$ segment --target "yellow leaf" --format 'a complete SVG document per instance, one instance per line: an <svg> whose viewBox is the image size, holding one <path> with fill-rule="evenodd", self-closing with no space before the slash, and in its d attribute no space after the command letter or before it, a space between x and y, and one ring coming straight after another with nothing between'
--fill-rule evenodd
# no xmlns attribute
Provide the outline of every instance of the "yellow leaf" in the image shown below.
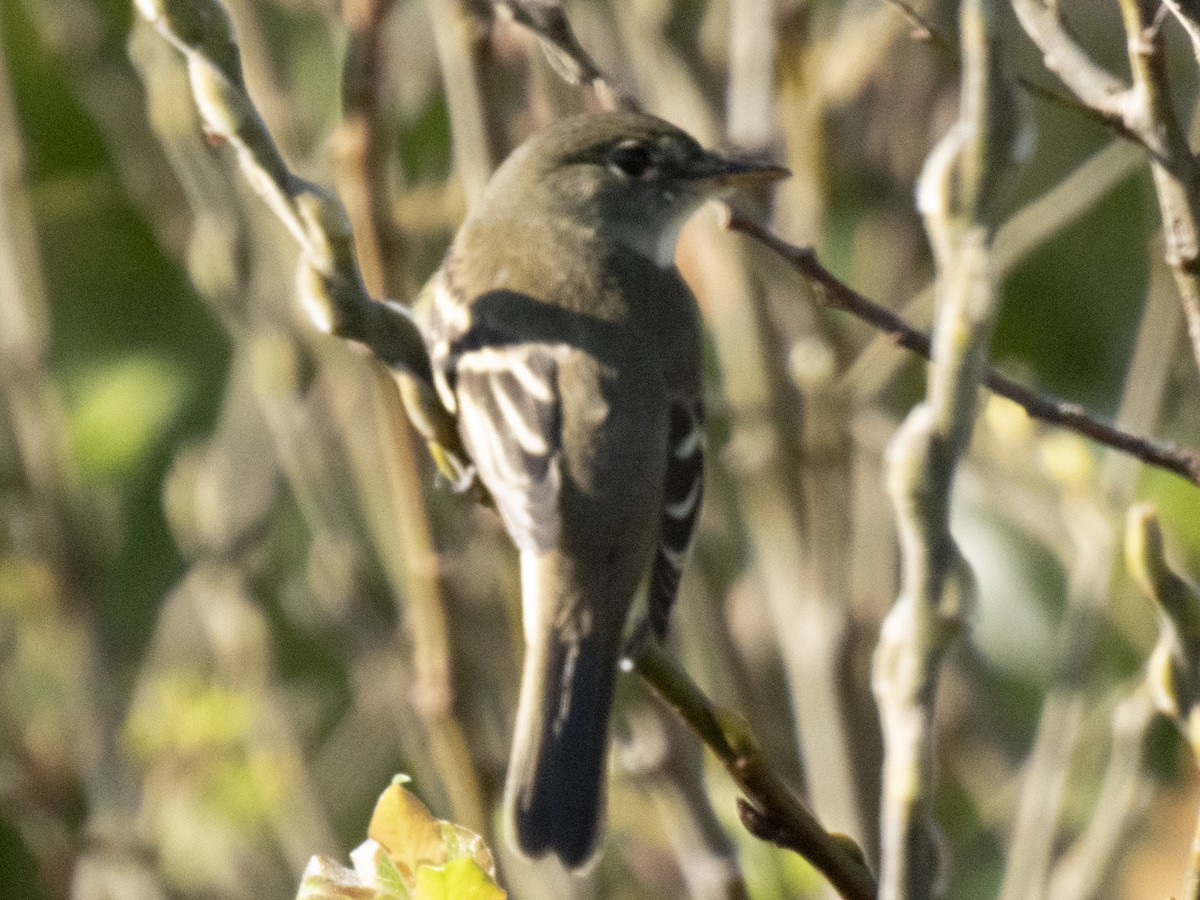
<svg viewBox="0 0 1200 900"><path fill-rule="evenodd" d="M447 860L447 849L440 823L420 800L394 781L381 795L376 805L368 830L368 836L379 843L402 871L416 872L420 865L438 866Z"/></svg>

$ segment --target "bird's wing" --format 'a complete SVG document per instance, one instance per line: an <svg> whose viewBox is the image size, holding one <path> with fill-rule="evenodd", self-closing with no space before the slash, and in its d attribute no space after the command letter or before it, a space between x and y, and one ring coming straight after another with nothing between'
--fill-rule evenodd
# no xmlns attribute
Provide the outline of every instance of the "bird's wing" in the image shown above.
<svg viewBox="0 0 1200 900"><path fill-rule="evenodd" d="M490 492L516 546L523 551L545 552L558 544L560 525L559 513L561 436L561 405L558 386L558 360L553 346L540 343L512 343L481 333L482 329L472 328L463 350L454 354L452 367L460 433L483 481Z"/></svg>
<svg viewBox="0 0 1200 900"><path fill-rule="evenodd" d="M683 567L699 515L703 488L704 431L702 404L697 400L680 400L672 404L667 468L665 473L660 541L651 572L648 602L649 622L659 640L665 639L670 615L678 590Z"/></svg>
<svg viewBox="0 0 1200 900"><path fill-rule="evenodd" d="M516 546L523 551L544 552L558 545L560 529L559 500L560 493L561 409L558 372L561 344L530 339L528 321L519 326L519 316L488 311L485 305L467 299L475 295L457 286L460 257L452 251L423 293L425 300L418 321L424 324L437 392L444 406L457 418L459 433L479 477L490 493Z"/></svg>

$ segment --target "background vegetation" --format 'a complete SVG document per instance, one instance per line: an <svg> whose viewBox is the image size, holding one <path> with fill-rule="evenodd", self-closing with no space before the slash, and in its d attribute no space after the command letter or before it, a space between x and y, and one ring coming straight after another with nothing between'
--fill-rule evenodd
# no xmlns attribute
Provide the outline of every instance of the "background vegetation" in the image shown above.
<svg viewBox="0 0 1200 900"><path fill-rule="evenodd" d="M178 54L122 0L0 1L0 841L0 893L9 898L291 897L312 853L341 857L362 839L373 803L397 770L437 815L491 836L516 692L519 645L515 559L496 517L437 486L387 375L359 348L316 332L296 301L294 240L243 182L227 140L205 140ZM943 662L936 720L936 821L947 897L1169 897L1183 884L1198 802L1192 753L1142 687L1160 624L1121 560L1126 509L1137 500L1158 506L1177 570L1200 571L1200 491L1184 479L1038 422L994 397L982 403L970 453L959 468L952 524L978 581L978 608ZM858 321L818 305L819 292L759 244L722 230L709 209L686 232L679 258L711 325L711 472L699 544L683 587L672 649L713 699L747 718L773 767L800 789L819 819L879 859L880 731L870 680L871 654L900 587L895 527L884 484L884 447L924 389L925 365ZM935 265L913 194L925 158L959 113L957 3L922 5L935 36L917 33L903 3L628 0L568 4L578 38L616 87L713 145L729 141L787 163L795 175L753 211L789 242L812 245L838 278L923 328L931 322ZM487 172L538 123L613 100L609 84L565 85L529 30L481 2L230 0L251 95L295 171L338 189L352 216L365 283L375 295L408 299L431 271ZM1197 379L1144 150L1094 113L1023 90L1019 123L1037 138L1022 163L1007 165L992 256L1002 300L990 352L1013 378L1140 432L1200 447ZM502 884L516 897L818 896L824 882L795 855L751 837L737 820L735 786L641 684L630 678L621 699L605 856L585 882L499 854ZM1118 3L1061 3L1089 54L1123 79L1130 77ZM1009 71L1068 99L1005 4L999 4L1000 55ZM1180 22L1163 14L1173 111L1194 122L1197 62Z"/></svg>

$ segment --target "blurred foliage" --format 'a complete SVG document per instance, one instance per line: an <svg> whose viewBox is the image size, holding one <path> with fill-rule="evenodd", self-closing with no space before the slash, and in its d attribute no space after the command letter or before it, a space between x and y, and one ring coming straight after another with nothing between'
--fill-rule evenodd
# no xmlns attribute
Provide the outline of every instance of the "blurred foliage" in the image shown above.
<svg viewBox="0 0 1200 900"><path fill-rule="evenodd" d="M133 25L127 0L3 0L0 4L0 110L1 173L0 271L17 273L10 302L35 324L24 332L6 305L0 336L0 895L21 898L89 897L289 898L314 853L337 859L358 841L390 773L409 770L431 813L396 785L384 792L419 822L439 861L409 859L371 824L370 888L330 862L306 874L302 897L501 897L478 853L484 840L497 851L498 881L515 897L736 896L735 855L753 898L817 896L821 882L800 859L748 837L736 819L733 789L653 702L631 689L622 703L606 856L583 884L512 858L494 833L520 658L515 560L496 518L439 488L423 456L415 463L438 556L415 565L407 553L415 512L398 508L394 391L358 353L311 333L295 310L291 243L241 183L229 153L199 134L173 50ZM706 691L750 719L768 754L815 795L840 776L812 766L792 683L835 677L858 808L844 812L874 853L879 731L866 682L877 626L896 592L891 518L879 480L884 442L922 387L922 369L855 322L812 306L794 275L702 217L686 236L679 259L714 327L710 480L700 541L677 613L678 648ZM1081 698L1054 858L1089 828L1108 766L1112 711L1134 690L1157 637L1154 611L1119 568L1122 507L1136 499L1156 504L1177 566L1200 573L1200 489L1148 466L1113 477L1110 457L1074 435L1049 430L998 400L983 413L956 503L956 529L981 583L979 619L947 670L939 711L940 804L951 900L993 897L1004 879L1015 811L1046 696L1068 682ZM922 160L954 114L955 68L882 2L576 1L567 5L581 40L619 83L711 144L754 89L753 58L772 52L766 120L738 135L795 170L775 200L774 225L787 238L812 244L845 282L926 325L919 297L933 272L911 193ZM1007 275L994 355L1023 381L1193 448L1200 445L1200 382L1182 340L1173 288L1162 276L1158 213L1143 165L1103 190L1074 184L1083 214L1041 235ZM432 272L464 211L462 109L446 96L445 64L468 58L479 73L488 147L500 154L544 120L588 107L588 95L560 84L528 34L484 15L487 4L404 1L385 19L380 118L387 148L385 186L411 284ZM297 171L343 191L337 140L347 33L333 0L232 1L252 92ZM1156 726L1148 737L1143 799L1100 896L1142 898L1178 891L1197 803L1197 780L1177 736ZM1006 204L1013 214L1064 180L1115 138L1068 108L1030 99L1039 139ZM827 564L791 586L800 607L779 600L770 536L793 533L762 522L745 480L771 453L797 484L805 558ZM412 598L433 578L444 598L450 658L422 656ZM1113 9L1063 2L1085 40L1119 72L1123 40ZM1196 103L1195 59L1167 22L1180 110ZM1011 67L1044 85L1053 83L1015 23L1005 20ZM748 411L738 399L759 355L768 360L772 406ZM836 661L823 676L780 642L793 629ZM1101 575L1089 631L1074 634L1073 602ZM753 309L761 344L739 344L754 328L727 330L738 310ZM452 770L471 772L482 803L478 822ZM954 3L925 4L935 24L952 33ZM867 389L851 378L861 353L875 353ZM731 32L765 21L741 51ZM1063 660L1082 645L1081 670L1066 678ZM754 413L786 440L764 442ZM144 88L130 59L156 74Z"/></svg>

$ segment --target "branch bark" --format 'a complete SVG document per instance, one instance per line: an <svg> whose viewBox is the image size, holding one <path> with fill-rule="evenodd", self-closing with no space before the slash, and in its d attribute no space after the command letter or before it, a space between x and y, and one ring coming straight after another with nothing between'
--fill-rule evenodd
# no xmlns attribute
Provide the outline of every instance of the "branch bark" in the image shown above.
<svg viewBox="0 0 1200 900"><path fill-rule="evenodd" d="M1164 50L1164 39L1159 0L1119 0L1125 33L1132 84L1128 85L1095 63L1070 35L1057 4L1039 0L1012 0L1014 10L1025 31L1042 52L1045 63L1083 103L1110 119L1115 127L1141 144L1148 155L1166 238L1166 259L1171 268L1184 309L1194 357L1200 367L1200 166L1188 145L1185 132L1173 108Z"/></svg>
<svg viewBox="0 0 1200 900"><path fill-rule="evenodd" d="M918 186L918 200L937 264L937 310L926 399L909 413L887 450L887 488L894 508L901 553L901 591L885 620L874 659L873 686L880 711L885 747L880 886L880 900L928 900L934 896L940 868L934 806L933 717L941 663L953 640L968 624L974 599L973 577L950 530L950 509L956 470L969 444L999 298L990 262L996 206L1016 148L1019 125L1011 103L1011 88L995 52L996 11L988 0L964 0L960 7L960 41L963 59L959 119L928 156Z"/></svg>
<svg viewBox="0 0 1200 900"><path fill-rule="evenodd" d="M993 392L1018 404L1033 418L1076 432L1099 443L1180 476L1200 487L1200 453L1165 441L1130 433L1090 415L1077 404L1039 394L993 369L988 369L982 382ZM811 248L792 245L732 208L724 207L724 226L751 237L778 255L802 276L818 288L816 296L831 307L849 313L888 336L898 345L929 360L931 353L931 340L927 334L913 327L897 314L857 292L840 280L822 265Z"/></svg>
<svg viewBox="0 0 1200 900"><path fill-rule="evenodd" d="M748 829L757 836L799 853L827 878L846 900L875 900L876 884L858 845L846 836L827 832L768 763L745 722L734 713L715 707L667 652L648 639L624 662L690 726L717 758L746 797L739 801L739 815Z"/></svg>

